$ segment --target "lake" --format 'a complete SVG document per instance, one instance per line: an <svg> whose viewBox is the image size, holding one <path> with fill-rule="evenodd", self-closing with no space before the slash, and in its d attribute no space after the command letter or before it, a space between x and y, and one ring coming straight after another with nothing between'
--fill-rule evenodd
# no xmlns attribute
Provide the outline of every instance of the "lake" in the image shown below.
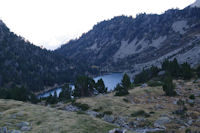
<svg viewBox="0 0 200 133"><path fill-rule="evenodd" d="M95 82L96 82L100 79L102 78L106 87L108 88L108 91L110 91L114 90L115 86L119 83L120 83L123 77L123 73L110 73L112 74L108 74L100 76L94 78ZM42 94L38 95L38 98L42 98L47 97L51 94L54 95L55 90L58 97L59 95L62 90L62 88L56 88L56 89L46 92ZM74 89L74 85L69 85L73 88L71 89Z"/></svg>

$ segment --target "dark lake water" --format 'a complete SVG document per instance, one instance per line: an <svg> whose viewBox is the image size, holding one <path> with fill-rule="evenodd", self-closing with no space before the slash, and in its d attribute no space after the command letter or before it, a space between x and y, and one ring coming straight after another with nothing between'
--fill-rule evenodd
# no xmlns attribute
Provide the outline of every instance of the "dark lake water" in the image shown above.
<svg viewBox="0 0 200 133"><path fill-rule="evenodd" d="M100 79L102 78L106 87L108 88L108 91L110 91L114 90L115 86L119 83L121 82L123 75L122 73L110 73L112 74L108 74L100 76L94 78L95 82L96 82ZM43 97L47 97L51 94L54 95L55 90L57 94L58 97L59 95L62 90L62 88L56 88L56 89L46 92L37 96L40 98L41 96L41 98ZM74 85L71 85L72 89L74 89Z"/></svg>

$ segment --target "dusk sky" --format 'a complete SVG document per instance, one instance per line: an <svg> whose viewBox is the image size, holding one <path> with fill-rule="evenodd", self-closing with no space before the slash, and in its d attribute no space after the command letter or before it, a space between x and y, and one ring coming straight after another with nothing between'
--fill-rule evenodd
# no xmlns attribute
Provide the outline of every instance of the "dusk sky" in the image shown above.
<svg viewBox="0 0 200 133"><path fill-rule="evenodd" d="M57 48L62 44L72 39L77 38L82 34L90 30L96 24L101 21L109 19L115 16L124 15L131 16L135 17L136 14L141 13L156 13L160 14L169 9L173 8L177 8L181 9L195 2L195 0L0 0L0 17L4 22L10 29L12 31L21 36L25 38L36 45L41 46L41 45L48 49L53 49Z"/></svg>

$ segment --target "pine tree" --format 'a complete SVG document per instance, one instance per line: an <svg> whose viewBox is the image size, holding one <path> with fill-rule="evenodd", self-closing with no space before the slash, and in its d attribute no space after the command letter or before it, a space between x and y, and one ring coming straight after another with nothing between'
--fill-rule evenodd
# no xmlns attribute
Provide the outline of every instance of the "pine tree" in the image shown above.
<svg viewBox="0 0 200 133"><path fill-rule="evenodd" d="M71 99L72 92L72 88L68 85L70 84L65 84L67 85L64 85L60 94L59 95L59 99L62 100L67 100Z"/></svg>
<svg viewBox="0 0 200 133"><path fill-rule="evenodd" d="M175 85L173 84L172 77L169 75L167 75L164 80L163 89L163 90L167 96L175 96L176 94L175 90L173 89L175 89Z"/></svg>
<svg viewBox="0 0 200 133"><path fill-rule="evenodd" d="M200 66L196 69L197 75L200 79Z"/></svg>
<svg viewBox="0 0 200 133"><path fill-rule="evenodd" d="M79 77L78 77L75 83L75 89L73 93L73 96L78 97L86 97L90 96L94 94L95 82L93 79L85 76L81 76Z"/></svg>
<svg viewBox="0 0 200 133"><path fill-rule="evenodd" d="M187 63L183 63L181 66L182 75L185 80L187 80L191 79L193 74L192 71L192 70L189 64L186 62Z"/></svg>
<svg viewBox="0 0 200 133"><path fill-rule="evenodd" d="M115 86L115 92L116 90L115 96L121 96L128 95L129 94L128 89L127 89L123 87L121 86L123 85L117 84L116 88Z"/></svg>
<svg viewBox="0 0 200 133"><path fill-rule="evenodd" d="M123 88L128 89L130 89L131 85L130 77L125 73L122 80L122 84Z"/></svg>
<svg viewBox="0 0 200 133"><path fill-rule="evenodd" d="M99 94L100 93L106 93L107 92L107 88L106 88L103 80L101 79L99 79L95 85L95 87Z"/></svg>

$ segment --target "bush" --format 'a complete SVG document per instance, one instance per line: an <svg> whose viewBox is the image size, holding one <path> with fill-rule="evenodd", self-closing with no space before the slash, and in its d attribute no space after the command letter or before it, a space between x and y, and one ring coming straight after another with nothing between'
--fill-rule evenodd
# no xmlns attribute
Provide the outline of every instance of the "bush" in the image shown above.
<svg viewBox="0 0 200 133"><path fill-rule="evenodd" d="M105 115L112 115L112 111L106 111L102 113Z"/></svg>
<svg viewBox="0 0 200 133"><path fill-rule="evenodd" d="M128 99L124 98L123 97L123 101L127 103L129 102Z"/></svg>
<svg viewBox="0 0 200 133"><path fill-rule="evenodd" d="M50 93L50 97L49 95L46 100L46 104L56 104L58 101L56 92L54 92L54 96L53 97Z"/></svg>
<svg viewBox="0 0 200 133"><path fill-rule="evenodd" d="M132 117L142 116L146 117L150 117L150 115L143 110L138 110L140 111L137 111L131 114Z"/></svg>
<svg viewBox="0 0 200 133"><path fill-rule="evenodd" d="M191 129L187 128L185 131L185 133L192 133Z"/></svg>
<svg viewBox="0 0 200 133"><path fill-rule="evenodd" d="M90 108L88 104L76 103L77 102L71 104L79 108L84 111L88 110Z"/></svg>
<svg viewBox="0 0 200 133"><path fill-rule="evenodd" d="M98 112L102 110L104 108L100 107L99 108L93 109L93 111Z"/></svg>
<svg viewBox="0 0 200 133"><path fill-rule="evenodd" d="M151 87L162 86L163 84L163 83L159 81L150 81L146 84L149 84L147 85Z"/></svg>
<svg viewBox="0 0 200 133"><path fill-rule="evenodd" d="M188 97L193 100L195 99L195 95L193 94Z"/></svg>
<svg viewBox="0 0 200 133"><path fill-rule="evenodd" d="M173 112L173 114L175 114L179 115L183 118L186 116L187 108L185 105L185 102L183 100L179 99L177 103L178 106L179 104L179 109Z"/></svg>

